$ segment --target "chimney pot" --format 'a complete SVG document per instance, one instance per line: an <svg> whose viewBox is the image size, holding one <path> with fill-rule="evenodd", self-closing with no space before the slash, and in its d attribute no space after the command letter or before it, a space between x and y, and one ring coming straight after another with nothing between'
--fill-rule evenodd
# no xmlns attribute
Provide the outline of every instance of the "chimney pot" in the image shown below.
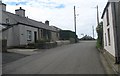
<svg viewBox="0 0 120 76"><path fill-rule="evenodd" d="M47 20L46 19L45 24L49 26L49 21Z"/></svg>
<svg viewBox="0 0 120 76"><path fill-rule="evenodd" d="M25 11L24 8L23 10L21 6L20 8L15 10L15 13L20 16L25 17Z"/></svg>
<svg viewBox="0 0 120 76"><path fill-rule="evenodd" d="M19 8L22 9L22 7Z"/></svg>

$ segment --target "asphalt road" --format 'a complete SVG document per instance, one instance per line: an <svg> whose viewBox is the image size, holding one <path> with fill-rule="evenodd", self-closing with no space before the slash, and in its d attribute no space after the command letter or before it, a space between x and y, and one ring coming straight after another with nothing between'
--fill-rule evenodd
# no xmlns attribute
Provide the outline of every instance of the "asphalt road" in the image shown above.
<svg viewBox="0 0 120 76"><path fill-rule="evenodd" d="M29 55L25 55L16 53L2 53L2 65L5 65L11 62L15 61L24 57L28 56Z"/></svg>
<svg viewBox="0 0 120 76"><path fill-rule="evenodd" d="M96 46L96 42L94 41L85 41L87 42L82 42L75 44L68 45L62 46L56 48L50 49L42 53L34 54L34 55L23 58L11 63L4 66L3 67L3 74L105 74L105 72L101 62L99 53L95 46Z"/></svg>

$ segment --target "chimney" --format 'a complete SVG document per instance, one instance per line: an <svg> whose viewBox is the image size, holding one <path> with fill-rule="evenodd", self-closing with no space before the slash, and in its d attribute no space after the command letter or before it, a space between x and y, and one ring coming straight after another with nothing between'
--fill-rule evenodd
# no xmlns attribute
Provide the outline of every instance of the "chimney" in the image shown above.
<svg viewBox="0 0 120 76"><path fill-rule="evenodd" d="M45 24L49 26L49 21L47 20L46 19Z"/></svg>
<svg viewBox="0 0 120 76"><path fill-rule="evenodd" d="M6 11L6 4L2 3L2 1L0 1L0 10Z"/></svg>
<svg viewBox="0 0 120 76"><path fill-rule="evenodd" d="M23 10L21 6L20 9L16 9L15 12L16 14L20 16L25 17L25 11L24 8Z"/></svg>

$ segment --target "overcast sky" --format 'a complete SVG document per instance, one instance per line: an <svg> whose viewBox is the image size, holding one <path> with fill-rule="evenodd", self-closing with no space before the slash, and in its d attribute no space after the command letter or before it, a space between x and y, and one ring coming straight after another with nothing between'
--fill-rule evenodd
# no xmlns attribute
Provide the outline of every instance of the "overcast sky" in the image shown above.
<svg viewBox="0 0 120 76"><path fill-rule="evenodd" d="M101 15L106 4L108 0L2 0L3 2L3 3L7 4L7 11L14 13L15 13L15 9L19 9L17 8L21 7L26 10L26 16L27 16L32 19L43 22L44 24L45 20L49 20L50 21L50 25L56 26L64 30L70 30L74 31L74 11L73 9L75 4L76 8L76 13L78 14L77 17L77 34L79 38L82 37L81 33L86 34L92 36L92 27L93 25L95 30L97 24L96 15L96 8L95 8L98 4L99 8L99 15L101 19ZM97 35L94 36L97 37Z"/></svg>

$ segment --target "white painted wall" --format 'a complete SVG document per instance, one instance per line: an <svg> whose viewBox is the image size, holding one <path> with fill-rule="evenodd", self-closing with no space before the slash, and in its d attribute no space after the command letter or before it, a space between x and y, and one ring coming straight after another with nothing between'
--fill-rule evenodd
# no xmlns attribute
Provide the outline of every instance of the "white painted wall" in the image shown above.
<svg viewBox="0 0 120 76"><path fill-rule="evenodd" d="M58 40L57 33L55 32L51 32L51 40L53 41L57 41Z"/></svg>
<svg viewBox="0 0 120 76"><path fill-rule="evenodd" d="M36 28L32 27L19 24L19 28L20 28L19 32L21 33L19 33L20 39L20 45L25 45L29 43L34 43L34 33L36 30L37 34L37 40L38 38L38 28ZM27 41L27 30L33 31L32 32L32 40L31 41Z"/></svg>
<svg viewBox="0 0 120 76"><path fill-rule="evenodd" d="M19 44L19 27L17 25L13 27L8 29L9 30L4 30L6 31L2 32L2 37L3 39L7 39L7 44L8 48L10 46L18 46Z"/></svg>
<svg viewBox="0 0 120 76"><path fill-rule="evenodd" d="M41 40L42 38L42 34L40 33L42 33L40 28L38 31L38 40Z"/></svg>
<svg viewBox="0 0 120 76"><path fill-rule="evenodd" d="M6 25L6 19L9 19L9 24L16 24L17 22L11 17L6 14L4 13L6 12L2 12L2 22L0 23L5 23Z"/></svg>
<svg viewBox="0 0 120 76"><path fill-rule="evenodd" d="M104 42L104 49L108 51L108 52L114 56L115 56L115 45L114 38L115 40L114 35L113 27L113 23L112 12L111 14L112 10L111 3L108 7L109 15L109 20L110 24L107 26L106 11L103 18L103 28ZM108 40L108 36L107 29L110 28L110 37L111 45L109 46ZM106 40L105 41L105 32L106 34ZM106 45L106 41L107 40L107 47Z"/></svg>
<svg viewBox="0 0 120 76"><path fill-rule="evenodd" d="M14 46L25 45L29 43L34 43L35 42L34 37L34 32L37 32L37 40L38 38L38 28L36 28L32 27L19 24L20 25L15 25L14 27L10 28L7 30L3 32L2 31L3 37L1 38L6 39L7 39L7 46L9 47L10 46ZM27 30L33 31L32 32L32 40L31 41L27 41Z"/></svg>

